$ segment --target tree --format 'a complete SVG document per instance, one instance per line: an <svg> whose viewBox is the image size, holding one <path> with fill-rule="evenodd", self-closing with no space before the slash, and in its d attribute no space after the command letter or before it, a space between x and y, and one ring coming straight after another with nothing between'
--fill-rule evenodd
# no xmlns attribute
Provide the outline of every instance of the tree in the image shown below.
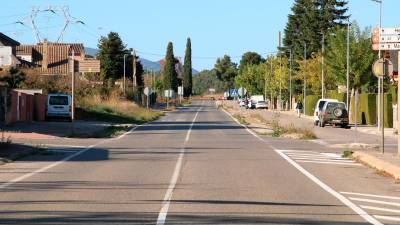
<svg viewBox="0 0 400 225"><path fill-rule="evenodd" d="M376 56L372 50L370 38L371 36L371 32L368 28L363 31L361 31L357 23L353 22L350 32L350 64L349 70L350 84L357 92L359 88L369 89L376 84L376 80L371 71L371 66ZM326 60L329 73L332 75L337 82L337 85L346 84L346 69L347 71L346 55L347 29L338 26L335 31L335 35L330 36L328 40L329 49L327 49Z"/></svg>
<svg viewBox="0 0 400 225"><path fill-rule="evenodd" d="M177 74L175 68L175 59L173 51L173 46L172 42L169 42L167 47L167 51L164 64L163 71L164 79L164 83L163 85L166 90L171 89L177 92L178 86L178 81Z"/></svg>
<svg viewBox="0 0 400 225"><path fill-rule="evenodd" d="M192 94L193 80L192 76L192 72L191 45L191 41L189 37L187 40L185 57L184 62L183 78L183 82L184 96L187 97L191 95Z"/></svg>
<svg viewBox="0 0 400 225"><path fill-rule="evenodd" d="M9 74L0 78L0 82L5 82L9 88L18 88L23 81L25 81L26 77L25 73L24 73L17 68L14 68L14 67L9 70Z"/></svg>
<svg viewBox="0 0 400 225"><path fill-rule="evenodd" d="M106 37L101 37L98 44L99 52L97 53L97 57L101 63L101 74L104 81L109 80L115 80L122 77L123 73L123 64L124 54L128 54L130 53L126 50L126 46L121 39L118 33L114 32L110 32Z"/></svg>
<svg viewBox="0 0 400 225"><path fill-rule="evenodd" d="M288 15L288 21L284 33L284 38L283 40L284 46L291 48L295 59L299 59L303 57L304 49L304 45L307 44L307 59L311 56L312 52L319 52L322 45L322 33L327 37L330 35L332 29L338 25L343 25L343 22L349 17L345 15L348 9L346 8L347 2L342 0L296 0L292 8L291 7L292 13Z"/></svg>
<svg viewBox="0 0 400 225"><path fill-rule="evenodd" d="M223 92L225 87L224 83L217 78L214 70L204 70L195 75L193 78L193 94L201 95L202 94L206 92L211 88L215 88L217 94Z"/></svg>
<svg viewBox="0 0 400 225"><path fill-rule="evenodd" d="M233 88L233 86L234 80L237 75L237 65L231 61L231 59L228 55L224 55L224 57L222 58L218 58L214 67L215 72L217 77L219 80L224 82L227 89L229 89Z"/></svg>
<svg viewBox="0 0 400 225"><path fill-rule="evenodd" d="M239 70L242 70L245 66L250 65L258 65L264 61L264 58L263 60L262 56L255 52L247 52L243 54L241 59L240 62L239 66Z"/></svg>

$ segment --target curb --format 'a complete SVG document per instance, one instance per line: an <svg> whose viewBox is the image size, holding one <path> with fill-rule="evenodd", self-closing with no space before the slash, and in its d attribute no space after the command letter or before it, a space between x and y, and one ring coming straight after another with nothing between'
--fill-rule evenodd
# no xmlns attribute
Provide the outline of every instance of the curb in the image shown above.
<svg viewBox="0 0 400 225"><path fill-rule="evenodd" d="M356 160L361 162L379 171L382 171L389 174L395 178L396 179L400 179L400 166L395 165L391 163L367 153L359 151L355 151L357 152L354 152L352 157Z"/></svg>

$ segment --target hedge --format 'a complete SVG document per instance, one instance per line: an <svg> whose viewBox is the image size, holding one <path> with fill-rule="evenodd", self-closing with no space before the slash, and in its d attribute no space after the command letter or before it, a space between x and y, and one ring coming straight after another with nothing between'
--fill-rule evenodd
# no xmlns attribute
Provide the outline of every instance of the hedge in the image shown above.
<svg viewBox="0 0 400 225"><path fill-rule="evenodd" d="M358 97L358 109L357 118L358 124L375 125L376 123L376 94L359 94ZM350 105L351 111L352 121L355 121L355 109L354 105L355 97L351 98L351 107Z"/></svg>
<svg viewBox="0 0 400 225"><path fill-rule="evenodd" d="M311 116L313 115L314 111L314 109L317 103L320 98L318 95L308 95L306 98L306 115Z"/></svg>
<svg viewBox="0 0 400 225"><path fill-rule="evenodd" d="M341 102L346 102L346 93L339 93L335 90L328 90L326 93L326 98L332 99L336 99Z"/></svg>
<svg viewBox="0 0 400 225"><path fill-rule="evenodd" d="M394 127L393 126L393 116L392 99L392 94L390 93L386 93L384 96L384 126L390 128Z"/></svg>

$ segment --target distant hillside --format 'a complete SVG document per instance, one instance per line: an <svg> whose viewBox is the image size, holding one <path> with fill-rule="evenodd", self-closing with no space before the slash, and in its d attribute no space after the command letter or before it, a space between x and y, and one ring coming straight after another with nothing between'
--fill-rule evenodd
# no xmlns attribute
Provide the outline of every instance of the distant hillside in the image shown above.
<svg viewBox="0 0 400 225"><path fill-rule="evenodd" d="M139 58L145 70L161 71L160 70L160 66L159 62L155 62L147 59L141 58ZM98 49L86 47L85 49L86 55L94 56L97 54L98 50ZM197 74L199 73L197 70L193 69L192 70L193 74Z"/></svg>

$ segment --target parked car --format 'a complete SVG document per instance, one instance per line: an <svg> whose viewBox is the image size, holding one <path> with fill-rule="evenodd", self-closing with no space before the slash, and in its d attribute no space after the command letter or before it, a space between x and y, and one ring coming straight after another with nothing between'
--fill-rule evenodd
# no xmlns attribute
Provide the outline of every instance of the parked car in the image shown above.
<svg viewBox="0 0 400 225"><path fill-rule="evenodd" d="M326 102L338 102L338 100L334 99L319 99L314 109L313 119L314 121L314 125L318 125L319 123L319 117L320 113L322 110L322 109Z"/></svg>
<svg viewBox="0 0 400 225"><path fill-rule="evenodd" d="M259 102L264 102L265 105L264 96L262 95L254 95L252 96L251 96L249 101L248 104L248 108L252 109L256 109L256 104Z"/></svg>
<svg viewBox="0 0 400 225"><path fill-rule="evenodd" d="M267 107L267 105L265 101L257 101L255 105L255 108L258 109L266 109Z"/></svg>
<svg viewBox="0 0 400 225"><path fill-rule="evenodd" d="M319 127L323 127L328 124L333 125L339 125L344 128L347 128L349 123L348 114L347 107L346 109L346 104L342 102L331 102L327 101L322 108L322 109L319 114Z"/></svg>
<svg viewBox="0 0 400 225"><path fill-rule="evenodd" d="M47 104L46 109L46 117L49 118L65 118L69 120L72 120L72 113L71 96L67 94L48 94Z"/></svg>
<svg viewBox="0 0 400 225"><path fill-rule="evenodd" d="M239 102L239 106L242 107L246 107L246 99L241 99Z"/></svg>

